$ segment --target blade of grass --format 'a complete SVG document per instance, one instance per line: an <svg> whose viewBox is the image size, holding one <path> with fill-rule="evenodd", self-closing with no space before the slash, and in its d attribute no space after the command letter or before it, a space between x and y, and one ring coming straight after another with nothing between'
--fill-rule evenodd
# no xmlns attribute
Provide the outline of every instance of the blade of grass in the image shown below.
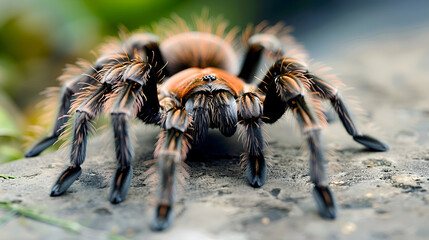
<svg viewBox="0 0 429 240"><path fill-rule="evenodd" d="M17 214L17 212L15 211L10 211L8 214L0 219L0 228L8 222L11 218Z"/></svg>
<svg viewBox="0 0 429 240"><path fill-rule="evenodd" d="M0 175L0 178L9 179L15 179L18 177L14 176L4 175Z"/></svg>
<svg viewBox="0 0 429 240"><path fill-rule="evenodd" d="M34 210L30 208L26 208L13 205L11 202L0 202L0 209L2 208L23 216L36 220L54 225L58 226L70 231L79 233L83 226L76 222L62 220L38 213Z"/></svg>
<svg viewBox="0 0 429 240"><path fill-rule="evenodd" d="M108 234L108 239L111 240L129 240L129 238L124 237L114 234Z"/></svg>
<svg viewBox="0 0 429 240"><path fill-rule="evenodd" d="M63 220L51 217L38 213L36 208L28 208L16 206L12 202L8 201L0 201L0 209L5 209L11 211L6 216L0 219L0 227L5 224L15 215L19 215L33 219L39 221L61 227L67 230L77 233L82 234L89 239L94 238L94 236L99 236L99 234L107 234L106 238L110 240L128 240L129 238L114 234L110 233L103 232L96 230L87 228L83 226L76 222L68 221Z"/></svg>

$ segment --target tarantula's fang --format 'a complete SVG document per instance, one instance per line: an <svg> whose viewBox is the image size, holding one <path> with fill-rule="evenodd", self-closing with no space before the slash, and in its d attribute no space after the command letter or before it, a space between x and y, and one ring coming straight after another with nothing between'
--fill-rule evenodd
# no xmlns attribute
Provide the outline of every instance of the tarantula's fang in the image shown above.
<svg viewBox="0 0 429 240"><path fill-rule="evenodd" d="M122 202L127 194L131 181L133 173L133 171L132 166L130 166L124 169L118 168L115 173L113 177L113 180L110 193L110 202L116 204Z"/></svg>
<svg viewBox="0 0 429 240"><path fill-rule="evenodd" d="M359 143L367 147L372 150L376 151L380 151L382 152L387 151L389 150L389 146L386 144L378 140L371 136L363 134L364 135L358 135L353 137L354 140Z"/></svg>
<svg viewBox="0 0 429 240"><path fill-rule="evenodd" d="M58 139L58 136L47 136L39 141L35 144L25 153L25 157L27 158L29 157L33 157L37 156L43 151L47 148L54 144Z"/></svg>
<svg viewBox="0 0 429 240"><path fill-rule="evenodd" d="M59 196L63 194L71 185L81 174L82 170L80 166L74 167L75 166L70 166L64 170L60 175L58 179L52 188L50 196Z"/></svg>
<svg viewBox="0 0 429 240"><path fill-rule="evenodd" d="M337 215L337 208L335 199L329 186L318 186L316 185L313 190L313 195L316 201L320 215L324 218L327 219L335 219Z"/></svg>
<svg viewBox="0 0 429 240"><path fill-rule="evenodd" d="M171 224L174 218L174 212L172 207L167 205L160 205L156 208L155 212L155 215L152 221L151 225L151 229L154 231L161 231L167 229Z"/></svg>

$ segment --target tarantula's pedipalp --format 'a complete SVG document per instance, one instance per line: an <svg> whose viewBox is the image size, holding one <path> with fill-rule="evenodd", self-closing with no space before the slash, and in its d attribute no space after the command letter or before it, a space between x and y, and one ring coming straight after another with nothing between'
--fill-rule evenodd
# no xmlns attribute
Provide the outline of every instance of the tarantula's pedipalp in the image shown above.
<svg viewBox="0 0 429 240"><path fill-rule="evenodd" d="M237 126L236 125L238 121L237 110L237 106L236 101L234 97L231 93L222 91L217 94L213 96L213 106L215 106L213 112L213 125L219 126L219 130L224 136L229 137L233 135L236 131Z"/></svg>
<svg viewBox="0 0 429 240"><path fill-rule="evenodd" d="M210 112L210 108L211 110L209 98L206 94L196 94L190 98L186 103L186 109L188 113L192 115L193 123L193 128L190 132L192 138L192 142L196 147L204 141L207 134L211 119Z"/></svg>
<svg viewBox="0 0 429 240"><path fill-rule="evenodd" d="M349 135L353 136L353 139L357 142L367 147L372 150L379 151L386 151L389 149L388 145L378 140L371 136L362 133L354 122L352 117L345 105L337 89L332 85L323 80L319 77L311 73L307 73L306 76L309 79L311 91L318 93L320 97L324 99L329 100L337 113L340 119Z"/></svg>
<svg viewBox="0 0 429 240"><path fill-rule="evenodd" d="M256 187L260 187L265 183L266 177L266 164L264 155L265 143L262 133L262 123L261 117L263 113L261 101L257 95L249 92L240 97L238 103L238 110L240 118L240 123L243 127L243 131L241 132L241 136L246 152L244 153L243 160L246 165L247 175L248 180L251 186Z"/></svg>
<svg viewBox="0 0 429 240"><path fill-rule="evenodd" d="M160 148L157 154L158 162L158 169L160 177L160 180L158 192L157 206L155 210L155 214L151 226L152 229L158 231L163 230L169 227L174 217L173 205L176 193L176 181L175 174L177 166L184 158L183 154L186 154L187 144L185 134L188 128L188 117L185 109L172 108L167 114L162 124L163 131L159 141Z"/></svg>

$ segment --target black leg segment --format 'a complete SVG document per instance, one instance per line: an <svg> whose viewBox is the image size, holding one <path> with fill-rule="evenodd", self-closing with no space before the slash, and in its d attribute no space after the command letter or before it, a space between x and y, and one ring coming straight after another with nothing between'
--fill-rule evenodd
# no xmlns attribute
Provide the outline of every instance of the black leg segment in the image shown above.
<svg viewBox="0 0 429 240"><path fill-rule="evenodd" d="M188 127L188 117L186 111L183 109L173 109L168 112L164 120L163 125L164 131L159 143L162 146L157 154L159 176L160 174L160 180L158 192L157 206L155 210L155 214L151 226L152 230L158 231L163 230L169 227L174 217L173 205L175 200L176 190L176 178L175 180L176 165L180 163L183 159L182 153L187 146L183 144L184 134Z"/></svg>
<svg viewBox="0 0 429 240"><path fill-rule="evenodd" d="M247 93L239 98L238 106L238 110L240 118L240 124L242 127L241 137L246 151L244 154L243 161L246 165L247 177L250 185L254 187L260 187L265 183L266 177L266 165L264 151L266 147L262 132L262 125L263 123L261 119L262 113L262 105L260 100L255 93Z"/></svg>
<svg viewBox="0 0 429 240"><path fill-rule="evenodd" d="M389 150L388 145L377 139L371 136L365 134L360 131L353 119L343 100L335 87L313 74L309 73L306 74L310 81L310 89L314 92L318 93L321 98L330 100L331 103L338 115L342 123L346 130L353 138L357 142L363 145L372 150L377 151L385 151Z"/></svg>
<svg viewBox="0 0 429 240"><path fill-rule="evenodd" d="M320 129L316 129L308 132L307 135L307 139L310 151L310 172L311 180L315 185L313 191L313 195L316 201L320 215L325 218L332 219L336 218L337 212L337 208L334 196L328 184L326 173L324 166L325 162L323 151L323 145L321 144L320 133Z"/></svg>
<svg viewBox="0 0 429 240"><path fill-rule="evenodd" d="M254 79L255 74L262 59L264 54L268 54L270 51L272 55L273 54L283 55L282 50L282 45L279 39L275 36L271 34L256 34L251 37L248 42L249 46L240 72L238 76L248 83L252 83Z"/></svg>
<svg viewBox="0 0 429 240"><path fill-rule="evenodd" d="M82 172L81 167L79 166L70 166L67 168L62 172L57 180L56 184L52 187L50 196L58 196L63 194L81 174Z"/></svg>
<svg viewBox="0 0 429 240"><path fill-rule="evenodd" d="M64 193L79 176L81 173L81 169L80 165L84 162L86 154L86 150L88 131L90 128L90 121L94 119L101 109L105 100L105 94L110 91L110 87L106 85L101 85L99 89L94 92L87 100L83 102L74 115L73 136L70 158L70 165L60 176L52 188L51 196L58 196Z"/></svg>
<svg viewBox="0 0 429 240"><path fill-rule="evenodd" d="M125 198L131 182L132 174L132 169L131 164L134 153L129 132L129 123L128 125L129 117L133 117L134 107L138 95L142 85L134 81L126 81L123 86L121 86L120 92L113 106L111 114L111 119L114 136L116 158L118 162L118 167L114 175L111 186L110 196L109 198L112 203L121 203Z"/></svg>
<svg viewBox="0 0 429 240"><path fill-rule="evenodd" d="M323 151L323 145L321 141L320 133L321 129L314 114L308 106L303 96L300 95L288 101L288 105L293 111L299 122L304 135L306 137L310 153L310 179L315 185L313 192L319 211L320 215L325 218L332 219L336 218L337 212L337 206L333 194L328 185L328 182L324 165L326 162Z"/></svg>
<svg viewBox="0 0 429 240"><path fill-rule="evenodd" d="M69 117L67 115L70 109L71 103L74 98L74 94L78 92L82 84L90 84L96 81L91 78L86 76L77 76L69 80L62 88L60 92L60 105L57 113L52 131L49 135L41 139L30 148L25 154L26 157L33 157L38 155L46 149L54 144L58 139L58 138L64 130L63 125L68 121Z"/></svg>
<svg viewBox="0 0 429 240"><path fill-rule="evenodd" d="M192 97L186 102L186 110L192 115L193 123L193 129L190 129L189 131L192 137L192 142L194 146L198 146L205 140L209 127L211 123L211 118L210 113L212 108L212 99L206 94L202 93L200 94L196 94Z"/></svg>
<svg viewBox="0 0 429 240"><path fill-rule="evenodd" d="M37 142L26 152L25 157L31 157L36 156L56 142L61 134L64 130L64 125L69 119L69 113L72 101L76 98L76 94L85 91L86 86L93 86L98 84L97 78L100 72L105 66L109 66L113 63L123 62L126 58L125 54L112 53L108 54L105 54L98 58L93 67L69 79L61 89L60 93L59 106L54 125L50 134Z"/></svg>
<svg viewBox="0 0 429 240"><path fill-rule="evenodd" d="M219 127L220 132L225 136L229 137L233 135L236 131L236 126L238 121L237 112L237 108L236 101L233 95L228 92L220 92L214 96L213 101L213 124Z"/></svg>
<svg viewBox="0 0 429 240"><path fill-rule="evenodd" d="M314 184L314 196L319 208L319 212L322 217L330 219L335 218L337 209L333 195L329 187L324 166L325 162L323 150L323 146L320 139L320 132L321 128L318 119L307 102L304 97L305 87L303 80L304 74L307 70L306 65L295 59L284 58L277 61L269 70L264 80L259 87L260 91L267 94L264 103L264 114L262 119L266 122L271 123L277 121L283 114L286 109L292 110L296 118L307 141L310 152L310 172L311 180ZM285 109L277 109L276 106L286 106Z"/></svg>

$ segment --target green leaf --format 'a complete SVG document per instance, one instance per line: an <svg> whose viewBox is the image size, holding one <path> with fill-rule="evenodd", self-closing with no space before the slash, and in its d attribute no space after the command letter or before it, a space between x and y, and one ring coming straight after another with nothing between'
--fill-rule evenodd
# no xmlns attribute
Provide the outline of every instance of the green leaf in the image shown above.
<svg viewBox="0 0 429 240"><path fill-rule="evenodd" d="M15 147L8 145L2 145L4 146L0 146L0 164L8 162L19 159L24 157L24 155L20 150Z"/></svg>
<svg viewBox="0 0 429 240"><path fill-rule="evenodd" d="M18 138L20 135L20 131L18 127L12 118L10 114L7 113L4 109L0 107L0 137L11 137Z"/></svg>

